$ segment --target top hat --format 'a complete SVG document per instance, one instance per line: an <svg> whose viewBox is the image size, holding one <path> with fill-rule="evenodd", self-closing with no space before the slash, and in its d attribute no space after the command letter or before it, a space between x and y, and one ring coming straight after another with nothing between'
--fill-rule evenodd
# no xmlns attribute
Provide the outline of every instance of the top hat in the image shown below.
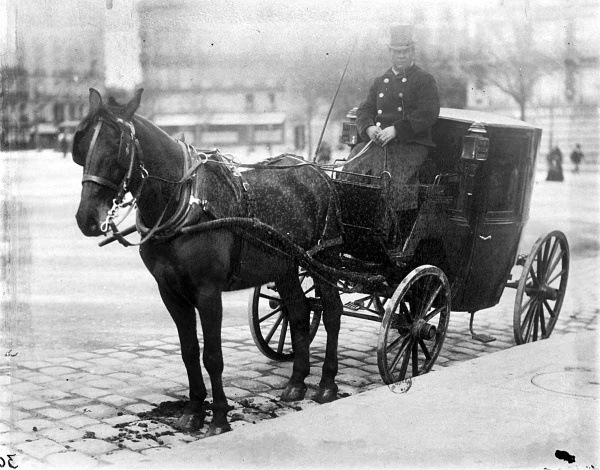
<svg viewBox="0 0 600 470"><path fill-rule="evenodd" d="M390 28L390 39L389 48L395 50L399 50L407 48L415 44L412 37L412 26L403 24L399 24L397 25L392 25Z"/></svg>

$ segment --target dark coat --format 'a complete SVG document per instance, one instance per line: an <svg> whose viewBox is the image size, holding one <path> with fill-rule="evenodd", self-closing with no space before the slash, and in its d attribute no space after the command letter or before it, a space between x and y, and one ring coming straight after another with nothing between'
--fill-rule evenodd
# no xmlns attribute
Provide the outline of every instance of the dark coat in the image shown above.
<svg viewBox="0 0 600 470"><path fill-rule="evenodd" d="M437 119L440 111L439 96L437 85L432 75L413 64L405 71L407 75L401 74L396 75L391 68L383 75L375 79L374 83L370 88L367 98L358 108L356 123L360 137L365 141L369 140L366 130L369 126L378 125L383 129L391 125L395 127L397 134L396 141L409 143L413 142L428 146L434 146L431 137L431 127Z"/></svg>

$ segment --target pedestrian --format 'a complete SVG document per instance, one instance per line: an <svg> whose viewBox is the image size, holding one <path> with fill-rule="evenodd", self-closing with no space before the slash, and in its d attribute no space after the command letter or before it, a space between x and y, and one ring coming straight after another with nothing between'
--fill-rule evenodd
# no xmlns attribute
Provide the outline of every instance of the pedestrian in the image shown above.
<svg viewBox="0 0 600 470"><path fill-rule="evenodd" d="M574 165L574 169L573 170L574 173L579 173L579 166L582 161L584 157L584 155L581 149L581 144L577 143L575 148L571 153L570 157L571 161Z"/></svg>
<svg viewBox="0 0 600 470"><path fill-rule="evenodd" d="M390 197L390 205L396 212L392 217L392 224L398 226L398 221L406 215L401 212L417 208L418 194L415 186L418 182L419 168L427 159L430 147L434 147L431 129L439 116L440 108L438 87L434 77L415 64L416 46L413 36L413 28L409 25L392 25L390 29L390 41L388 45L392 65L385 73L374 80L365 100L357 109L356 125L361 142L352 149L348 162L343 169L351 172L378 176L386 170L391 174ZM359 155L368 144L368 149L353 161L354 155Z"/></svg>
<svg viewBox="0 0 600 470"><path fill-rule="evenodd" d="M545 179L548 181L563 181L564 179L563 171L562 166L563 155L559 147L556 146L552 148L547 157L548 165L549 165L547 178Z"/></svg>

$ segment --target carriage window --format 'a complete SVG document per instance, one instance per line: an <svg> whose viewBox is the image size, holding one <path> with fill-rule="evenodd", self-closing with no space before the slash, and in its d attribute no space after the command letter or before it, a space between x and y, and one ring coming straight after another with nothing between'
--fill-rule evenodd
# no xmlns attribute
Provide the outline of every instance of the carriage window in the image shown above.
<svg viewBox="0 0 600 470"><path fill-rule="evenodd" d="M509 141L499 141L490 151L489 164L490 162L488 183L489 187L487 207L487 212L517 212L518 210L521 182L521 176L519 172L519 157L524 155L522 147L523 143L517 139Z"/></svg>

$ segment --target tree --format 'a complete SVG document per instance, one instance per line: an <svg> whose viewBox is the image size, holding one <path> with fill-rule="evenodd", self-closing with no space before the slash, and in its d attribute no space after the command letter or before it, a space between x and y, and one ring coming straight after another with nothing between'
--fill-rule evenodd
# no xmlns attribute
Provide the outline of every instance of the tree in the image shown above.
<svg viewBox="0 0 600 470"><path fill-rule="evenodd" d="M482 42L475 48L464 52L461 66L465 74L481 85L494 86L514 99L519 107L521 120L525 120L527 106L533 95L535 86L541 77L555 70L559 64L556 59L545 54L535 48L530 24L513 20L504 24L510 25L509 34L504 31L494 31L493 27L484 32L492 38L491 44L495 45L491 52Z"/></svg>

